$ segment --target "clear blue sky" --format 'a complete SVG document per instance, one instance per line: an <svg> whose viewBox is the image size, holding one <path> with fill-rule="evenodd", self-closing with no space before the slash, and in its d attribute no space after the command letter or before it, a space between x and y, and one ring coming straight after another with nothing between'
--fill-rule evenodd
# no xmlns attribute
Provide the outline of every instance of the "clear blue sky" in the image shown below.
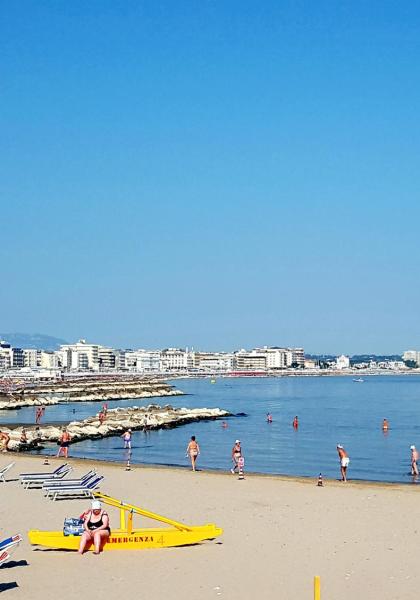
<svg viewBox="0 0 420 600"><path fill-rule="evenodd" d="M303 345L308 352L397 352L420 347L419 297L420 151L420 4L385 1L181 1L26 1L1 3L1 127L0 152L1 170L1 331L45 332L71 341L79 337L121 347L192 346L203 349L229 349L259 345Z"/></svg>

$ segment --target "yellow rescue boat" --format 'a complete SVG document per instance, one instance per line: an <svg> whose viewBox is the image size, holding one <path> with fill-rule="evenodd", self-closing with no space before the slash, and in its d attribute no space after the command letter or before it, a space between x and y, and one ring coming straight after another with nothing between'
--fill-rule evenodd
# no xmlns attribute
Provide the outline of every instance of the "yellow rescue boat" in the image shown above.
<svg viewBox="0 0 420 600"><path fill-rule="evenodd" d="M223 530L214 524L209 524L198 526L188 526L144 509L121 501L101 493L94 493L95 497L103 502L120 510L120 526L117 530L111 527L111 534L103 550L135 550L179 546L195 544L205 540L210 540L222 534ZM62 531L51 531L29 530L28 535L31 544L52 548L70 550L78 550L81 537L70 535L66 537ZM133 517L134 513L172 526L167 528L162 527L133 529ZM92 545L90 550L94 549Z"/></svg>

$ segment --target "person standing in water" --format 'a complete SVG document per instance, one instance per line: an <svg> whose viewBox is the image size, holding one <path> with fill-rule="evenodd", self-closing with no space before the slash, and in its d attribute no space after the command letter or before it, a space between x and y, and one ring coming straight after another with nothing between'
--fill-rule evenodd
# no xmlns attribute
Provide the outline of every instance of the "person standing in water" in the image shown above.
<svg viewBox="0 0 420 600"><path fill-rule="evenodd" d="M271 413L267 413L266 417L267 423L271 424L273 421L273 419Z"/></svg>
<svg viewBox="0 0 420 600"><path fill-rule="evenodd" d="M348 481L347 480L347 468L349 464L350 460L347 453L343 447L342 445L338 444L337 446L337 450L340 462L340 467L342 479L340 479L344 482Z"/></svg>
<svg viewBox="0 0 420 600"><path fill-rule="evenodd" d="M383 432L388 432L389 426L388 420L385 418L383 419L382 428Z"/></svg>
<svg viewBox="0 0 420 600"><path fill-rule="evenodd" d="M187 456L189 456L191 461L192 469L194 471L196 471L196 462L197 458L200 453L200 449L195 436L193 435L187 447L186 452Z"/></svg>
<svg viewBox="0 0 420 600"><path fill-rule="evenodd" d="M241 442L240 440L236 440L234 445L232 449L232 452L231 457L232 455L233 469L232 467L231 472L233 474L236 472L237 468L239 473L239 461L241 457L242 459L242 453Z"/></svg>
<svg viewBox="0 0 420 600"><path fill-rule="evenodd" d="M299 426L298 417L299 416L295 416L292 423L294 429L297 430Z"/></svg>
<svg viewBox="0 0 420 600"><path fill-rule="evenodd" d="M418 452L415 446L413 444L411 447L410 445L411 455L411 475L416 476L420 475L419 474L418 465L417 463L419 456Z"/></svg>
<svg viewBox="0 0 420 600"><path fill-rule="evenodd" d="M128 449L131 450L131 444L132 434L132 430L129 428L121 437L123 438L124 442L124 449Z"/></svg>

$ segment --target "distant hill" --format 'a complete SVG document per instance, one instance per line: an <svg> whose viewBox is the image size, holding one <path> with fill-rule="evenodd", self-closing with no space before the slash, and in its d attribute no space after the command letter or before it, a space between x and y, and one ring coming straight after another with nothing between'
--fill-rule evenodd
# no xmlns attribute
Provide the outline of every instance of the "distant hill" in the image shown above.
<svg viewBox="0 0 420 600"><path fill-rule="evenodd" d="M11 347L49 350L57 350L61 344L67 344L65 340L47 335L35 333L36 334L20 333L0 333L0 340L4 340L13 346Z"/></svg>

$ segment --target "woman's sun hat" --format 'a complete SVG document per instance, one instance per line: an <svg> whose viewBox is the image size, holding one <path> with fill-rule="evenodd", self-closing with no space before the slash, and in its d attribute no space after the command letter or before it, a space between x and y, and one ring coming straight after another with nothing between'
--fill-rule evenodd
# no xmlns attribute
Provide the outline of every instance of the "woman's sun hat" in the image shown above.
<svg viewBox="0 0 420 600"><path fill-rule="evenodd" d="M98 500L93 500L91 504L92 511L93 510L100 510L101 508L101 502Z"/></svg>

